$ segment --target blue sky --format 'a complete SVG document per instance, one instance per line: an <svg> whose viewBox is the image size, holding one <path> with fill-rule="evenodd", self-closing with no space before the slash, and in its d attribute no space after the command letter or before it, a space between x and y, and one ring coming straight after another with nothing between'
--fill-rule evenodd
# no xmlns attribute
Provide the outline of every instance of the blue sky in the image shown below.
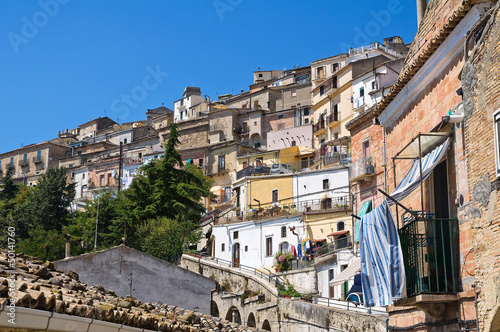
<svg viewBox="0 0 500 332"><path fill-rule="evenodd" d="M42 0L38 1L0 1L0 42L0 74L0 108L2 123L0 134L0 154L27 145L55 138L59 130L71 129L91 119L105 115L122 122L144 119L146 109L164 105L172 109L174 101L181 98L185 86L199 86L203 93L216 100L218 94L236 93L252 84L253 73L259 66L262 70L290 68L309 65L311 61L341 53L348 45L355 47L378 41L382 42L384 37L398 35L410 44L417 30L415 0L306 1L256 0L110 1Z"/></svg>

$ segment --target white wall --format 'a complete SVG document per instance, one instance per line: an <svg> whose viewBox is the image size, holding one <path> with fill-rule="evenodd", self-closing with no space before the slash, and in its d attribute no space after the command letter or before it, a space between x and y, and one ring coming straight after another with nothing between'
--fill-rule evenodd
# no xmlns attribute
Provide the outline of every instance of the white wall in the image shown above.
<svg viewBox="0 0 500 332"><path fill-rule="evenodd" d="M334 168L303 172L298 172L293 175L293 190L294 202L296 205L307 200L320 200L325 198L325 194L328 197L344 197L349 195L349 181L348 168L342 168ZM329 188L334 190L323 189L323 179L329 179Z"/></svg>
<svg viewBox="0 0 500 332"><path fill-rule="evenodd" d="M291 146L291 141L295 141L297 146L301 146L309 148L313 148L313 142L312 125L304 125L306 126L301 126L289 128L277 131L271 131L267 133L267 150L269 151L283 149Z"/></svg>
<svg viewBox="0 0 500 332"><path fill-rule="evenodd" d="M233 247L238 242L240 246L240 264L256 268L266 267L271 268L274 262L274 254L279 251L280 243L287 242L291 245L297 246L298 242L297 236L293 235L289 228L295 226L297 230L304 225L300 222L301 216L290 218L280 218L268 221L260 222L241 222L236 224L214 225L212 231L215 238L215 257L229 261L232 261ZM266 256L266 238L272 238L272 256ZM287 232L286 237L281 237L281 226L287 226ZM234 232L238 230L238 239L234 239ZM225 246L225 250L221 252L222 242Z"/></svg>
<svg viewBox="0 0 500 332"><path fill-rule="evenodd" d="M329 278L329 270L332 269L334 270L334 278L340 274L342 265L350 265L358 257L354 255L351 250L343 250L337 253L337 260L333 259L324 263L320 265L316 266L318 282L318 287L319 295L323 297L329 297L330 293ZM342 296L341 298L342 292L343 284L334 288L334 298L343 300ZM354 282L354 278L351 278L348 282L348 290L353 286Z"/></svg>

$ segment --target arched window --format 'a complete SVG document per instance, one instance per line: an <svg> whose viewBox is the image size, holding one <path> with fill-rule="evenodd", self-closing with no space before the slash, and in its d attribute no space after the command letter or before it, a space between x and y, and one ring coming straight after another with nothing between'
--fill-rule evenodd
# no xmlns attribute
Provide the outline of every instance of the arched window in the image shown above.
<svg viewBox="0 0 500 332"><path fill-rule="evenodd" d="M345 228L345 223L342 221L338 222L337 223L337 231L343 231Z"/></svg>

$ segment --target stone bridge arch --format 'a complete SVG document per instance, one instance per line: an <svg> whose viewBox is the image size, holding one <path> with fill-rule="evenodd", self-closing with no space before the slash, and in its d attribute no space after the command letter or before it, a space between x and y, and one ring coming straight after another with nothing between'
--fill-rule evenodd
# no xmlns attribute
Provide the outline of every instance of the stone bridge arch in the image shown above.
<svg viewBox="0 0 500 332"><path fill-rule="evenodd" d="M255 317L253 313L254 312L251 312L248 317L247 320L247 324L245 324L249 327L254 327L255 329L256 325L256 322Z"/></svg>
<svg viewBox="0 0 500 332"><path fill-rule="evenodd" d="M265 319L262 325L262 330L269 331L271 331L271 327L269 322L266 318L266 321Z"/></svg>
<svg viewBox="0 0 500 332"><path fill-rule="evenodd" d="M216 317L220 317L220 315L217 303L213 300L211 300L211 313L210 311L211 316Z"/></svg>
<svg viewBox="0 0 500 332"><path fill-rule="evenodd" d="M242 324L241 314L237 307L236 306L231 306L228 310L225 319L231 322L239 324Z"/></svg>

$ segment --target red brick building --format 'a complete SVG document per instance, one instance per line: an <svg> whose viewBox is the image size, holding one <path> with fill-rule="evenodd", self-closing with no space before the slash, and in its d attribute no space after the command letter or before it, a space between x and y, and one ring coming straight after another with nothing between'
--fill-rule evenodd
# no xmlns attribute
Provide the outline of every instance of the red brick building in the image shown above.
<svg viewBox="0 0 500 332"><path fill-rule="evenodd" d="M352 190L355 195L358 209L364 201L372 200L376 207L385 197L377 189L391 193L409 171L414 161L423 157L449 140L449 148L443 158L439 159L429 176L410 194L400 200L401 206L392 208L398 226L405 264L408 298L396 302L390 308L390 329L396 330L402 328L412 331L454 331L476 327L476 315L474 305L475 280L473 276L475 271L473 238L468 176L468 156L464 132L461 76L465 61L464 46L475 27L486 15L493 3L485 2L430 0L397 82L377 106L349 123L352 139ZM368 153L371 158L371 169L363 164L360 172L353 172L356 166ZM404 212L403 206L413 212Z"/></svg>

